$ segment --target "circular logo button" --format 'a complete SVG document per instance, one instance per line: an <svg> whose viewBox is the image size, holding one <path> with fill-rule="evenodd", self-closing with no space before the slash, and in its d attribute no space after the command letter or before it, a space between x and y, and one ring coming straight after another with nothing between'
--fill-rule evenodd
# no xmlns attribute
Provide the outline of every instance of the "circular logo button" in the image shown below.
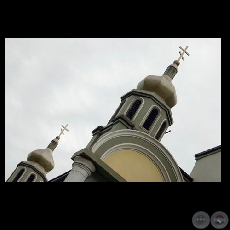
<svg viewBox="0 0 230 230"><path fill-rule="evenodd" d="M222 229L227 226L228 222L228 218L227 214L221 211L218 211L214 213L213 214L211 217L211 223L214 228L218 229Z"/></svg>
<svg viewBox="0 0 230 230"><path fill-rule="evenodd" d="M192 222L195 227L199 229L203 229L207 227L208 226L210 222L210 218L208 214L206 212L202 211L199 211L195 213L192 218Z"/></svg>

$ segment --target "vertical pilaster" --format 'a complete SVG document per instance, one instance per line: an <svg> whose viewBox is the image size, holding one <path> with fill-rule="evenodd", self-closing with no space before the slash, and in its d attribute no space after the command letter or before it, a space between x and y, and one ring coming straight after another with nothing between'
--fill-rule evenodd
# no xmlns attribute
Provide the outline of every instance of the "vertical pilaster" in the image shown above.
<svg viewBox="0 0 230 230"><path fill-rule="evenodd" d="M91 161L82 157L83 156L77 156L74 158L74 162L72 165L72 169L69 173L64 182L84 182L88 176L89 177L91 174L91 173L95 171L95 167Z"/></svg>

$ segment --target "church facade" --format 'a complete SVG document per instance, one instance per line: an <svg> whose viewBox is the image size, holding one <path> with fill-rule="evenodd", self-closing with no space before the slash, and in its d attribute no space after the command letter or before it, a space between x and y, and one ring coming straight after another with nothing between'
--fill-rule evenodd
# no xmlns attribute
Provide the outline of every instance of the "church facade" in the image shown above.
<svg viewBox="0 0 230 230"><path fill-rule="evenodd" d="M167 131L167 128L173 124L171 109L177 102L176 90L172 83L173 78L177 73L181 58L184 59L184 54L190 55L187 51L188 45L186 48L178 47L181 49L179 58L169 65L162 76L149 75L139 82L136 89L133 89L121 97L121 101L113 115L109 120L106 126L99 126L92 131L92 138L85 148L74 153L71 159L73 160L72 169L53 179L48 181L45 175L54 168L54 162L52 153L57 146L61 135L64 131L68 131L67 126L62 126L61 133L55 138L51 142L46 149L38 149L31 152L27 157L27 161L23 161L18 164L15 170L8 179L7 182L193 182L214 180L221 181L220 168L221 146L214 150L209 152L205 157L198 154L196 156L196 164L191 174L189 175L179 167L171 153L161 144L161 140ZM216 159L220 160L212 177L207 173L210 165L213 165ZM202 164L205 164L207 170L206 175L202 175Z"/></svg>

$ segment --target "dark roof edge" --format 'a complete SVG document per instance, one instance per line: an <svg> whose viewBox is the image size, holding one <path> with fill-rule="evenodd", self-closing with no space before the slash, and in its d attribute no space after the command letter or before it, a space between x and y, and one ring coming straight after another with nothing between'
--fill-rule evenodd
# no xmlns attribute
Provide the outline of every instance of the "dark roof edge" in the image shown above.
<svg viewBox="0 0 230 230"><path fill-rule="evenodd" d="M190 175L186 173L183 169L179 167L180 170L184 178L185 180L186 178L189 182L193 182L194 179L193 178L189 176Z"/></svg>
<svg viewBox="0 0 230 230"><path fill-rule="evenodd" d="M196 158L202 156L208 155L208 154L213 152L219 149L221 149L221 145L219 145L210 149L208 149L197 154L195 154L195 156Z"/></svg>
<svg viewBox="0 0 230 230"><path fill-rule="evenodd" d="M48 181L49 182L63 182L64 180L68 175L71 170L70 170L66 172Z"/></svg>

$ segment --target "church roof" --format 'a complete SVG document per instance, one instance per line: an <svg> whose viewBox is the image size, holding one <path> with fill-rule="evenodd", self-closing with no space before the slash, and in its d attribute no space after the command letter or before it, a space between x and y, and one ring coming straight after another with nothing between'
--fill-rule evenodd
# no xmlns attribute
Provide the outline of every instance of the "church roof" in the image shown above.
<svg viewBox="0 0 230 230"><path fill-rule="evenodd" d="M197 154L195 154L195 158L197 158L195 159L205 157L211 154L213 154L218 152L220 151L217 151L221 149L221 145L219 145L210 149L208 149Z"/></svg>
<svg viewBox="0 0 230 230"><path fill-rule="evenodd" d="M180 170L182 174L185 181L188 182L193 182L194 179L187 174L183 169L179 167Z"/></svg>
<svg viewBox="0 0 230 230"><path fill-rule="evenodd" d="M48 181L49 182L63 182L68 175L71 170L70 170L66 172Z"/></svg>

